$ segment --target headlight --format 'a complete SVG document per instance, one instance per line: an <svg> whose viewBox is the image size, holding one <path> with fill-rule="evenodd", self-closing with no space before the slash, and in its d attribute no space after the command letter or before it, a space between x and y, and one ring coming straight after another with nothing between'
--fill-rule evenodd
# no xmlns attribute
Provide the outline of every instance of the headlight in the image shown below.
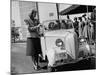
<svg viewBox="0 0 100 75"><path fill-rule="evenodd" d="M80 42L84 42L85 40L86 39L81 39Z"/></svg>
<svg viewBox="0 0 100 75"><path fill-rule="evenodd" d="M83 38L81 40L80 38L80 43L86 42L87 40Z"/></svg>
<svg viewBox="0 0 100 75"><path fill-rule="evenodd" d="M64 45L63 41L61 39L57 39L56 42L56 46L61 47L65 46Z"/></svg>

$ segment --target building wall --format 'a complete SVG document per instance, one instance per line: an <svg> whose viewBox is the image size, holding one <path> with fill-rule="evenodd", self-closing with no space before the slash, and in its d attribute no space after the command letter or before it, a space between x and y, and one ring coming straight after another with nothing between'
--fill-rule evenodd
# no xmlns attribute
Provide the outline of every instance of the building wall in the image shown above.
<svg viewBox="0 0 100 75"><path fill-rule="evenodd" d="M14 20L15 22L15 27L21 27L20 12L19 5L19 1L14 1L16 0L12 1L11 2L11 20ZM11 27L14 27L12 25L11 23Z"/></svg>
<svg viewBox="0 0 100 75"><path fill-rule="evenodd" d="M29 35L29 33L27 27L28 27L24 21L24 20L29 18L29 15L33 9L36 10L36 3L34 2L28 1L30 2L26 1L19 1L20 14L21 20L21 30L23 38L23 40L27 40L27 38Z"/></svg>
<svg viewBox="0 0 100 75"><path fill-rule="evenodd" d="M57 12L56 3L50 3L40 2L38 3L39 17L40 23L42 23L47 20L51 20L58 19Z"/></svg>

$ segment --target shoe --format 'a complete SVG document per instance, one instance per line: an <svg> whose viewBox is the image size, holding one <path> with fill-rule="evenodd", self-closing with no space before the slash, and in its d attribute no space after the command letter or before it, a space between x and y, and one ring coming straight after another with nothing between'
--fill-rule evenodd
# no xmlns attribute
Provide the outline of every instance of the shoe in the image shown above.
<svg viewBox="0 0 100 75"><path fill-rule="evenodd" d="M37 66L32 67L35 69L33 70L37 70Z"/></svg>
<svg viewBox="0 0 100 75"><path fill-rule="evenodd" d="M39 66L37 66L37 70L40 70L42 68Z"/></svg>
<svg viewBox="0 0 100 75"><path fill-rule="evenodd" d="M48 66L47 70L48 68L48 71L52 72L56 72L57 70L53 67Z"/></svg>
<svg viewBox="0 0 100 75"><path fill-rule="evenodd" d="M41 67L39 66L38 66L33 69L37 71L41 69Z"/></svg>

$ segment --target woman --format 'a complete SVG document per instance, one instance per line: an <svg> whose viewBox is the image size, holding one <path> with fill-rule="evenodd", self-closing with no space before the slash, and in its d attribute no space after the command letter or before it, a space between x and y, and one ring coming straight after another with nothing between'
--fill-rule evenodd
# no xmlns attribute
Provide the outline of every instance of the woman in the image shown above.
<svg viewBox="0 0 100 75"><path fill-rule="evenodd" d="M78 27L79 33L79 37L84 36L82 35L83 29L83 24L82 17L77 18L79 19L79 29Z"/></svg>
<svg viewBox="0 0 100 75"><path fill-rule="evenodd" d="M32 57L33 65L34 69L37 70L40 68L38 64L38 55L41 53L40 42L38 29L39 25L39 22L36 18L35 20L36 15L36 11L34 10L33 9L30 15L29 14L29 19L27 20L23 20L27 23L25 24L28 24L28 30L30 34L30 36L27 40L27 55Z"/></svg>
<svg viewBox="0 0 100 75"><path fill-rule="evenodd" d="M68 29L72 28L73 22L70 18L68 14L67 16L67 23L65 24L69 25L67 27Z"/></svg>
<svg viewBox="0 0 100 75"><path fill-rule="evenodd" d="M66 29L66 24L64 20L62 20L61 25L61 29Z"/></svg>
<svg viewBox="0 0 100 75"><path fill-rule="evenodd" d="M84 21L83 33L83 35L87 40L88 36L88 23L86 17L83 17Z"/></svg>
<svg viewBox="0 0 100 75"><path fill-rule="evenodd" d="M77 17L74 18L74 23L73 23L75 30L75 31L79 37L79 32L78 28L79 22L77 21Z"/></svg>
<svg viewBox="0 0 100 75"><path fill-rule="evenodd" d="M90 41L93 42L94 30L94 24L93 26L92 22L90 22Z"/></svg>

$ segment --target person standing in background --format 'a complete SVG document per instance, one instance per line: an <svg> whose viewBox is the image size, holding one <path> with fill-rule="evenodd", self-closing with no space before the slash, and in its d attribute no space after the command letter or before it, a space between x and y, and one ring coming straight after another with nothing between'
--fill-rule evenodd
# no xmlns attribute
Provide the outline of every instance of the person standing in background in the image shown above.
<svg viewBox="0 0 100 75"><path fill-rule="evenodd" d="M92 13L91 14L90 19L91 17L91 21L93 25L94 30L93 28L94 31L93 36L94 43L95 41L96 43L96 8L94 8Z"/></svg>
<svg viewBox="0 0 100 75"><path fill-rule="evenodd" d="M84 22L83 31L83 35L87 40L88 36L88 22L86 16L87 15L83 16Z"/></svg>
<svg viewBox="0 0 100 75"><path fill-rule="evenodd" d="M58 20L56 20L56 24L55 24L58 30L59 29L61 28L60 23L60 21Z"/></svg>
<svg viewBox="0 0 100 75"><path fill-rule="evenodd" d="M79 32L78 28L79 22L77 21L77 17L74 18L74 23L73 23L75 31L79 37Z"/></svg>
<svg viewBox="0 0 100 75"><path fill-rule="evenodd" d="M94 30L94 26L92 22L90 20L89 26L90 24L90 42L92 43L93 42Z"/></svg>
<svg viewBox="0 0 100 75"><path fill-rule="evenodd" d="M70 19L69 15L67 15L67 21L66 26L67 24L68 28L72 28L73 21Z"/></svg>
<svg viewBox="0 0 100 75"><path fill-rule="evenodd" d="M27 56L31 56L33 63L33 67L36 71L37 70L41 67L38 65L38 59L39 55L41 52L41 51L38 47L37 49L37 45L39 48L40 44L41 43L37 43L40 41L39 36L40 38L38 30L39 24L39 22L36 18L35 20L36 15L36 11L34 10L33 9L30 15L29 14L29 19L28 20L24 20L28 26L28 30L30 34L30 36L27 40Z"/></svg>
<svg viewBox="0 0 100 75"><path fill-rule="evenodd" d="M79 19L79 28L78 26L79 32L79 37L83 36L82 35L82 18L81 17L77 18Z"/></svg>
<svg viewBox="0 0 100 75"><path fill-rule="evenodd" d="M61 29L66 29L66 24L64 20L62 20L61 25Z"/></svg>
<svg viewBox="0 0 100 75"><path fill-rule="evenodd" d="M91 40L91 35L90 28L91 30L90 21L91 21L89 17L87 23L88 21L88 28L87 26L88 30L88 41L90 44Z"/></svg>

